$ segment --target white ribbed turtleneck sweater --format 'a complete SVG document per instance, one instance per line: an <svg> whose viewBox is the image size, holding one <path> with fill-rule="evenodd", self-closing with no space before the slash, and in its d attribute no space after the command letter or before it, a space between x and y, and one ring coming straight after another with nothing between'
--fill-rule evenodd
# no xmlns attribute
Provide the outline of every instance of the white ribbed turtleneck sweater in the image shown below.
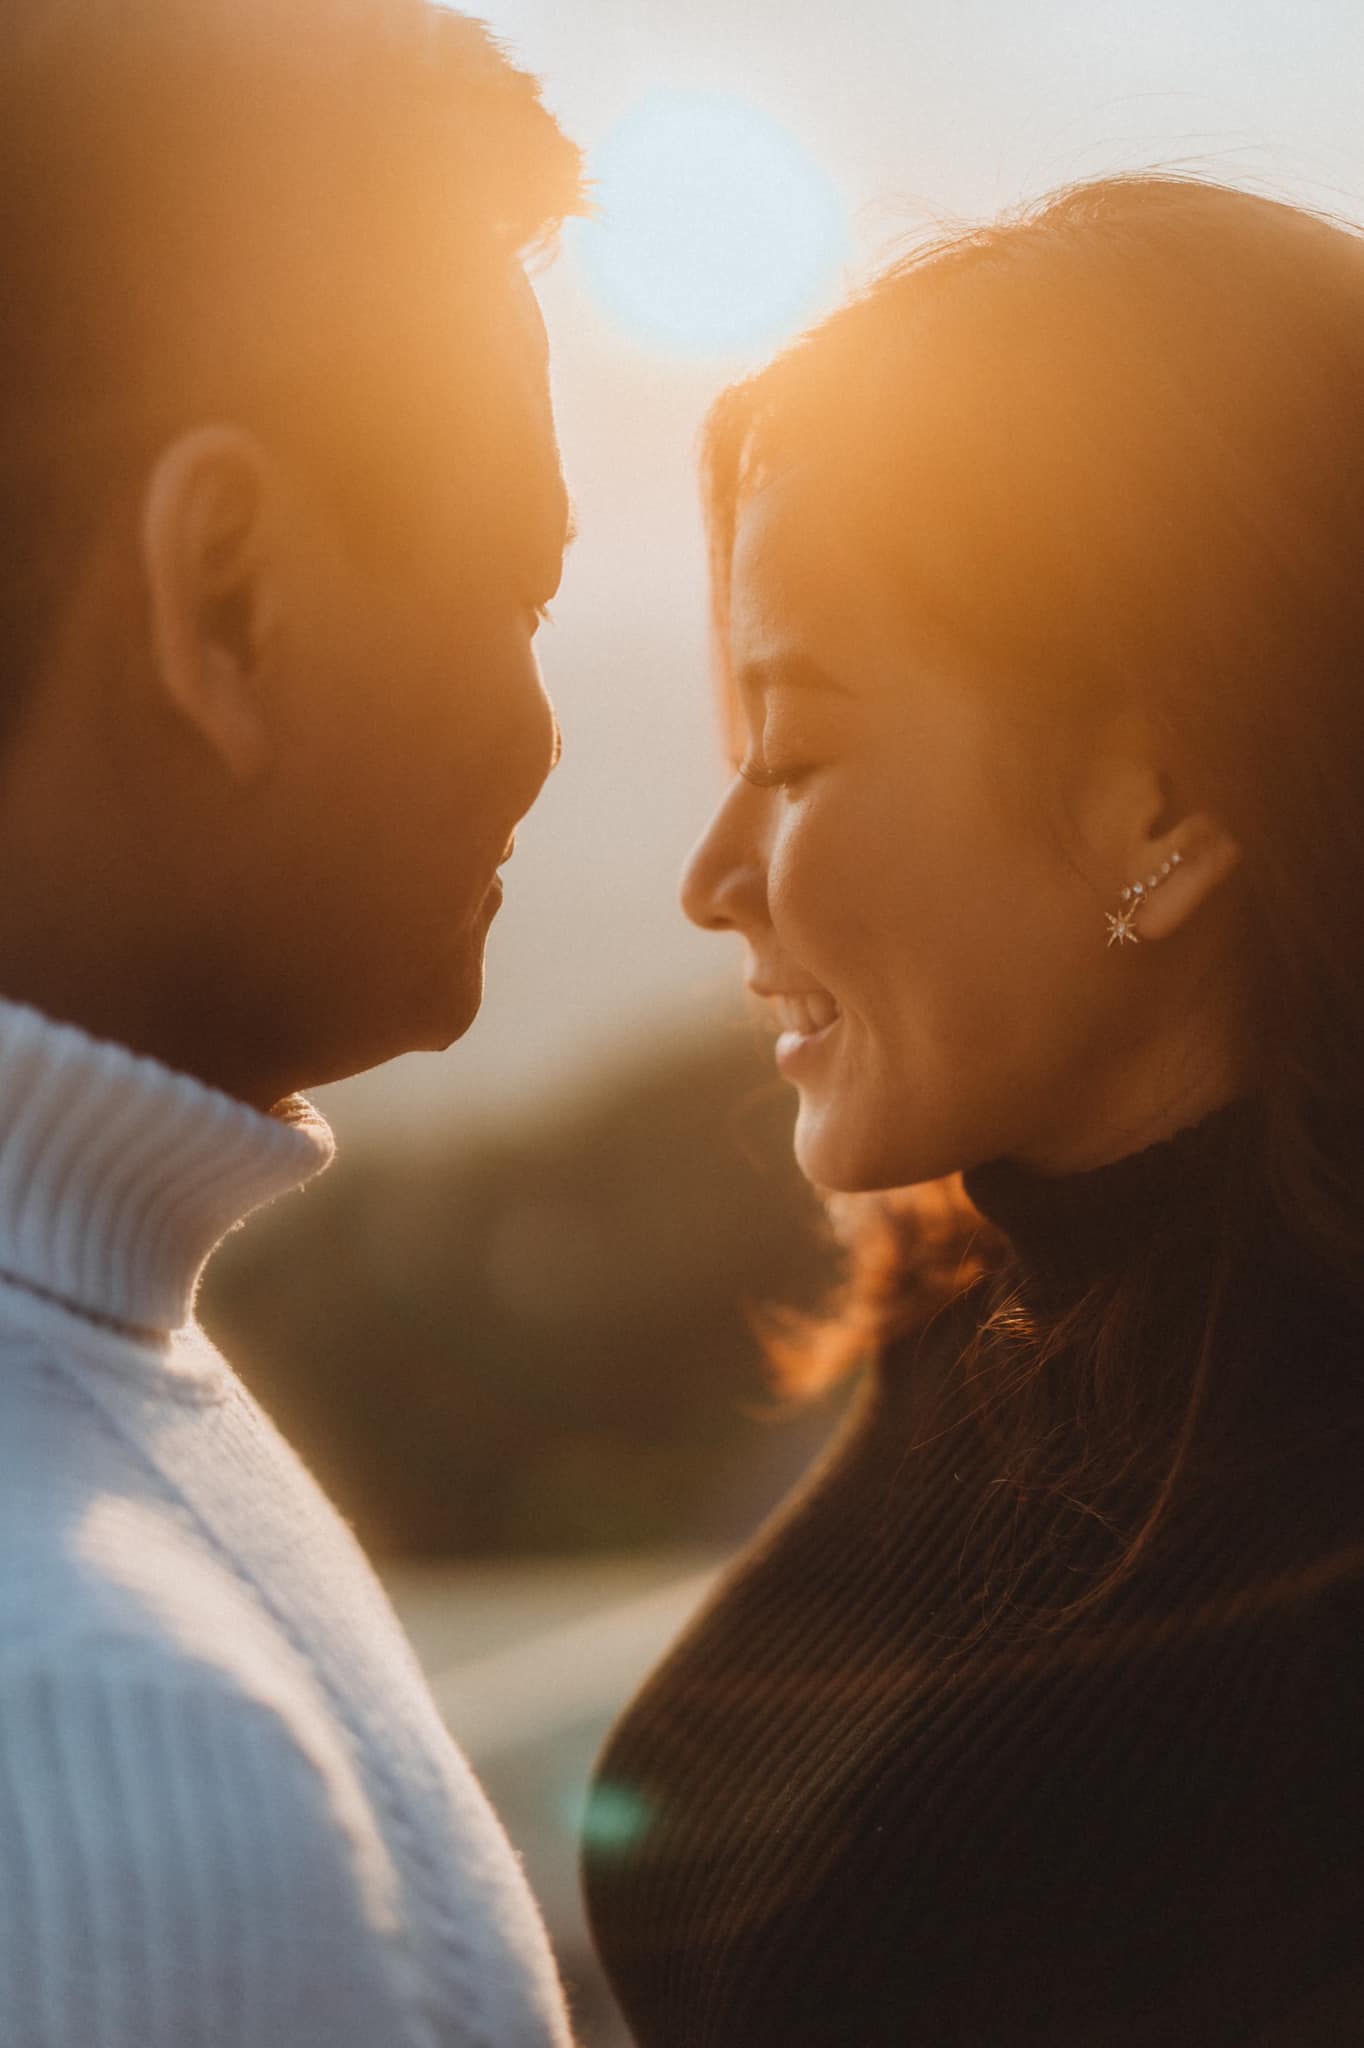
<svg viewBox="0 0 1364 2048"><path fill-rule="evenodd" d="M213 1245L250 1210L311 1178L331 1158L331 1133L301 1098L268 1118L187 1078L16 1005L0 1003L0 2042L6 2048L548 2048L568 2035L544 1932L506 1839L445 1731L395 1618L350 1533L191 1317L196 1282Z"/></svg>

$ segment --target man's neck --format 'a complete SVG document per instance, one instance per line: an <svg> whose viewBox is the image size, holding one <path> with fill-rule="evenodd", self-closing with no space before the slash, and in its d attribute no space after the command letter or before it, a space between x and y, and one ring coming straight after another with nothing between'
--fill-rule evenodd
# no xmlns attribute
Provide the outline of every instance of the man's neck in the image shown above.
<svg viewBox="0 0 1364 2048"><path fill-rule="evenodd" d="M194 974L175 970L148 971L144 979L135 979L120 960L117 974L108 948L75 963L31 954L26 958L6 948L0 934L0 997L31 1007L56 1022L73 1025L93 1038L115 1044L196 1080L263 1113L294 1093L298 1083L273 1068L273 1048L230 1001L210 999L197 985Z"/></svg>

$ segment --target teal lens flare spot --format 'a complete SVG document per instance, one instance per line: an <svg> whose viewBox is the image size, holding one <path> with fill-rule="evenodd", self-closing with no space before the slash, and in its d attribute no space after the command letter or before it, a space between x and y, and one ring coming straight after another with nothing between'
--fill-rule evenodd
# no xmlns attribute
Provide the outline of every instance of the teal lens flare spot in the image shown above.
<svg viewBox="0 0 1364 2048"><path fill-rule="evenodd" d="M585 1848L598 1853L620 1853L641 1841L647 1832L652 1818L648 1803L630 1787L609 1781L602 1781L592 1787L587 1796L581 1819L581 1834Z"/></svg>
<svg viewBox="0 0 1364 2048"><path fill-rule="evenodd" d="M569 224L568 243L595 299L621 331L666 353L694 357L742 355L777 346L817 313L837 291L850 246L847 205L840 191L805 147L761 109L741 99L706 93L657 90L635 105L588 161L599 218Z"/></svg>

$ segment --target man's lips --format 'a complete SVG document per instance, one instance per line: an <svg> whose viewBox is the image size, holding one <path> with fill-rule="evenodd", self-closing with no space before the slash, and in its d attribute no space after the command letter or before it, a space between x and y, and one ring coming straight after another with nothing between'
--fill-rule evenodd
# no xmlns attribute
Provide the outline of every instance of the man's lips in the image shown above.
<svg viewBox="0 0 1364 2048"><path fill-rule="evenodd" d="M504 883L500 871L511 858L515 850L515 835L513 834L497 863L497 869L490 882L483 901L493 915L504 899Z"/></svg>

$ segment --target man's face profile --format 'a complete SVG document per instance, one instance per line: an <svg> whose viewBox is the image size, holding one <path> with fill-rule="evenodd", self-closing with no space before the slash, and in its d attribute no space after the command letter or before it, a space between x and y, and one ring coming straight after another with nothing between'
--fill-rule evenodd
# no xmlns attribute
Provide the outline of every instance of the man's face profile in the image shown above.
<svg viewBox="0 0 1364 2048"><path fill-rule="evenodd" d="M511 355L486 369L479 390L448 395L452 413L472 403L496 424L473 448L456 423L445 432L438 398L422 446L401 449L397 539L359 548L324 506L295 560L297 698L285 739L300 854L318 889L318 935L332 944L333 987L353 990L355 1041L337 1056L348 1069L410 1049L442 1049L469 1028L481 1000L484 942L500 899L498 865L555 761L558 736L533 647L540 611L557 589L566 537L567 501L559 473L542 352L514 331Z"/></svg>
<svg viewBox="0 0 1364 2048"><path fill-rule="evenodd" d="M199 607L198 617L256 617L262 630L238 687L258 713L258 749L241 765L227 763L231 832L252 847L251 978L276 988L292 1014L313 1083L339 1077L406 1051L443 1049L470 1027L481 1001L485 939L501 898L498 868L557 756L557 732L532 645L542 606L555 594L566 540L567 504L552 426L544 346L532 297L519 275L496 320L498 351L481 348L464 365L477 384L422 374L416 403L411 380L376 453L369 501L361 512L305 459L259 445L258 534L242 551L242 587L231 607ZM166 606L194 618L196 599L164 565L182 558L194 505L181 500L179 520L149 539L151 584ZM161 634L155 656L164 662L195 635ZM211 668L232 650L202 646L192 658Z"/></svg>
<svg viewBox="0 0 1364 2048"><path fill-rule="evenodd" d="M141 0L133 8L72 10L17 38L0 151L17 230L10 271L25 317L4 327L11 430L2 523L31 534L7 612L15 667L0 854L16 883L0 935L13 986L31 1002L257 1103L460 1037L477 1013L499 864L552 764L558 739L531 645L539 611L557 587L567 519L549 404L544 334L519 260L582 203L579 154L477 23L405 0L340 13L319 0Z"/></svg>

